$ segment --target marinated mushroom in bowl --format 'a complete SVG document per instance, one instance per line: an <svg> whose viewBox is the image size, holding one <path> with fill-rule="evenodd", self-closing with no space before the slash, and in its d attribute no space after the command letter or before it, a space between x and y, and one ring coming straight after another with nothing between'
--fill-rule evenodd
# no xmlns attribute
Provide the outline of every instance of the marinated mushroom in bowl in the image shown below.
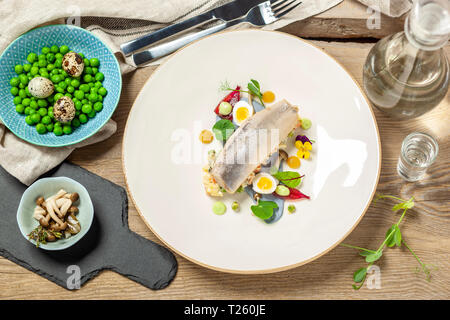
<svg viewBox="0 0 450 320"><path fill-rule="evenodd" d="M78 193L70 193L62 189L54 195L46 199L43 197L38 197L36 200L36 206L33 213L33 218L39 222L39 225L28 235L29 239L35 240L37 248L41 243L43 244L56 241L60 239L66 239L81 232L81 226L76 216L79 211L76 205L79 200L79 196Z"/></svg>

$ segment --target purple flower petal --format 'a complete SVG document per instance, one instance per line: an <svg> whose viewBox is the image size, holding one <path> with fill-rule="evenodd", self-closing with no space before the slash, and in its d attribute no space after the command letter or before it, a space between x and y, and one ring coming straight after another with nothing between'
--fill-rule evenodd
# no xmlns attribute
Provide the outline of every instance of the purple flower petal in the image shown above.
<svg viewBox="0 0 450 320"><path fill-rule="evenodd" d="M296 137L296 141L300 140L303 143L307 142L311 143L311 142L307 136L303 135L299 135Z"/></svg>

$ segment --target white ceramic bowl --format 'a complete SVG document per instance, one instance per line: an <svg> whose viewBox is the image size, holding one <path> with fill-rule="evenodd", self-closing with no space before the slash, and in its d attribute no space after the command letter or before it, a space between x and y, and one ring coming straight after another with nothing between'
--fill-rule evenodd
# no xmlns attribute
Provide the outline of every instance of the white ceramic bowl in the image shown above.
<svg viewBox="0 0 450 320"><path fill-rule="evenodd" d="M40 244L39 248L46 250L63 250L77 243L89 230L93 220L94 212L94 208L88 192L84 186L72 179L65 177L55 177L51 178L43 178L38 180L25 190L20 202L17 213L17 221L22 235L29 241L36 245L36 241L28 238L28 234L36 228L40 223L32 217L36 206L35 200L41 196L47 198L55 194L61 189L63 189L70 193L77 192L80 198L77 204L79 211L77 217L81 226L81 231L77 234L65 239L58 240L54 242L49 242L45 244Z"/></svg>

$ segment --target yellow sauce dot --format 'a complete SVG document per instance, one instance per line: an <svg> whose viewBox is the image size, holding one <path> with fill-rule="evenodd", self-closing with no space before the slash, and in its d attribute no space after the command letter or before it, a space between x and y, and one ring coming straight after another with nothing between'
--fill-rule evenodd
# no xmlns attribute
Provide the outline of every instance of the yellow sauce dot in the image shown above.
<svg viewBox="0 0 450 320"><path fill-rule="evenodd" d="M275 94L271 91L266 91L265 93L264 91L262 98L263 102L268 103L270 103L274 101L275 99Z"/></svg>
<svg viewBox="0 0 450 320"><path fill-rule="evenodd" d="M290 168L295 169L299 168L301 163L299 158L295 156L292 156L287 159L287 163Z"/></svg>
<svg viewBox="0 0 450 320"><path fill-rule="evenodd" d="M202 143L207 144L211 143L213 140L213 135L211 131L205 129L201 131L199 138Z"/></svg>

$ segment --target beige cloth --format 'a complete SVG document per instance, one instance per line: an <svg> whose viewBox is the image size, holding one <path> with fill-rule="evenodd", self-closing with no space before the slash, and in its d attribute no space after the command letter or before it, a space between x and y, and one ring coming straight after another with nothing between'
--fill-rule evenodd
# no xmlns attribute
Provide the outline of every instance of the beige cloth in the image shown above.
<svg viewBox="0 0 450 320"><path fill-rule="evenodd" d="M391 17L398 17L402 15L406 12L410 10L412 5L411 2L413 1L405 0L357 0L373 9Z"/></svg>
<svg viewBox="0 0 450 320"><path fill-rule="evenodd" d="M117 0L83 0L79 1L67 0L41 0L37 1L21 0L0 0L0 54L6 48L8 44L20 35L36 26L46 22L64 18L66 23L78 25L87 29L99 36L115 53L121 63L121 68L123 73L135 70L134 66L119 53L119 44L165 26L188 18L210 9L231 1L231 0ZM0 165L23 183L29 185L42 174L53 168L69 156L74 149L101 141L111 136L116 130L116 123L110 120L96 135L74 146L58 148L49 148L32 145L18 138L10 132L0 123ZM344 0L302 0L303 4L266 29L275 29L280 28L294 21L306 18L324 11L338 4Z"/></svg>

